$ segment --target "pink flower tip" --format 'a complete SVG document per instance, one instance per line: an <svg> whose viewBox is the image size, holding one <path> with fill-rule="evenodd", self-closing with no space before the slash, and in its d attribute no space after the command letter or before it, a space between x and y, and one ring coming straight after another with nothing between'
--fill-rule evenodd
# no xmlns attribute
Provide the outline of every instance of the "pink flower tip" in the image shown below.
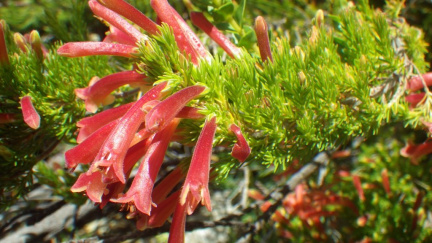
<svg viewBox="0 0 432 243"><path fill-rule="evenodd" d="M27 125L33 129L38 129L40 126L40 116L34 107L32 103L31 98L30 96L25 96L23 97L22 97L20 102L24 121Z"/></svg>
<svg viewBox="0 0 432 243"><path fill-rule="evenodd" d="M233 124L230 126L230 130L236 135L238 141L237 142L233 147L231 154L234 158L238 159L241 163L243 163L251 153L251 149L243 135L240 128L237 125Z"/></svg>

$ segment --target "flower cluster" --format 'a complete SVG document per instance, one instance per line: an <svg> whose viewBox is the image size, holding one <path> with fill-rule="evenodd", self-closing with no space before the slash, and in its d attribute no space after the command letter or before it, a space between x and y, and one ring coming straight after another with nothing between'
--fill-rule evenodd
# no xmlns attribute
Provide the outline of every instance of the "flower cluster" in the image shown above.
<svg viewBox="0 0 432 243"><path fill-rule="evenodd" d="M337 215L340 207L348 207L354 212L358 212L358 211L354 204L347 198L341 196L329 190L314 189L310 189L304 184L299 184L294 191L285 196L282 203L282 207L275 211L275 212L272 216L272 220L280 224L279 231L280 235L287 238L293 238L293 232L284 229L290 225L293 218L298 217L304 226L309 229L314 229L318 230L317 240L319 239L323 240L326 236L322 218L329 218L332 216ZM264 196L257 191L251 190L248 195L257 200L263 200ZM270 201L265 201L261 207L261 211L266 212L272 204Z"/></svg>
<svg viewBox="0 0 432 243"><path fill-rule="evenodd" d="M119 72L102 78L94 77L90 82L88 87L75 90L76 95L85 101L86 111L93 113L97 112L99 106L113 103L114 97L110 94L120 87L126 85L135 85L142 87L143 95L136 101L106 110L78 122L79 132L77 139L78 145L66 152L66 166L73 170L80 164L89 164L89 170L81 175L71 189L74 192L85 192L88 198L102 207L109 202L124 204L129 211L128 218L137 218L137 229L161 226L174 212L169 242L180 242L184 238L185 218L186 214L192 214L200 202L211 211L210 193L208 188L211 157L213 142L217 127L216 117L210 114L207 118L199 112L204 107L192 107L187 104L205 94L206 87L199 85L191 85L171 94L170 82L152 82L134 66L133 70ZM102 42L83 42L67 43L58 49L58 54L69 57L77 57L95 55L111 55L135 59L138 55L138 44L147 42L150 37L159 34L158 24L154 22L123 0L90 0L89 5L94 14L109 25L110 32ZM197 141L187 174L180 166L155 185L156 180L170 142L177 139L178 126L182 119L206 119L205 124ZM151 4L161 22L167 24L171 27L179 49L188 56L193 64L198 66L202 62L211 62L211 56L198 38L176 11L164 0L152 0ZM240 50L223 35L200 13L192 13L192 22L209 34L232 58L241 56ZM243 163L249 155L251 150L238 125L231 124L230 129L238 140L233 147L232 156ZM136 164L138 169L130 187L125 187ZM184 179L182 190L172 192L173 188ZM272 58L267 53L265 58Z"/></svg>

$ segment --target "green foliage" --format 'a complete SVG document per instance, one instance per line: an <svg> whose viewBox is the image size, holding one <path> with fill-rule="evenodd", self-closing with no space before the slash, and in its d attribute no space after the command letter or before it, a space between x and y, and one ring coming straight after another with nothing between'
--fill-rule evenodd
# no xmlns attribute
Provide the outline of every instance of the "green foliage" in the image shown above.
<svg viewBox="0 0 432 243"><path fill-rule="evenodd" d="M342 223L351 227L345 229L348 234L343 239L359 240L366 237L370 238L374 242L382 242L392 240L396 240L404 242L412 242L413 238L417 242L423 242L432 240L432 231L426 224L426 216L427 205L431 204L432 196L430 189L431 181L429 164L425 163L418 165L411 164L409 160L400 156L399 151L403 145L397 139L402 134L400 130L388 127L379 134L373 137L361 146L358 161L347 168L349 164L337 162L330 173L336 175L339 169L350 170L360 177L365 197L365 201L360 200L350 177L344 177L341 182L336 183L335 177L329 176L327 183L333 184L333 190L353 200L359 210L358 218L364 215L367 219L365 224L354 222L348 224ZM388 195L383 186L383 178L381 172L387 169L391 191ZM339 222L347 222L349 218L341 214ZM419 196L423 198L415 209L416 201Z"/></svg>
<svg viewBox="0 0 432 243"><path fill-rule="evenodd" d="M405 83L407 76L404 63L408 61L415 64L420 70L424 70L426 65L423 59L425 49L417 47L425 45L418 36L409 37L413 29L404 25L392 25L384 12L370 9L366 2L360 2L358 9L347 4L336 10L338 15L331 15L331 25L313 26L306 39L294 47L290 45L288 38L280 38L273 43L273 62L261 62L257 55L244 52L239 59L222 61L216 56L211 63L202 62L197 68L186 63L176 48L175 41L166 26L162 28L162 35L141 46L143 72L156 81L169 81L171 89L175 91L193 84L205 84L209 89L196 106L203 108L203 112L209 116L216 115L218 121L217 144L232 144L236 139L228 129L230 124L234 123L242 127L252 148L252 158L249 163L261 163L267 165L284 166L295 158L307 161L317 152L336 148L357 136L368 136L377 132L383 121L389 120L393 113L387 111L389 104L400 105L396 89ZM371 98L371 90L392 77L394 73L404 75L405 80L390 81L399 83ZM393 44L396 39L400 41L409 40L418 44L405 45L396 50ZM226 166L232 169L234 161L217 164L221 171L229 171ZM192 129L185 129L189 133L184 135L187 141L193 141L197 135ZM197 126L188 121L183 126ZM398 111L408 111L402 107Z"/></svg>
<svg viewBox="0 0 432 243"><path fill-rule="evenodd" d="M45 162L41 161L36 164L34 168L34 172L36 176L38 183L51 187L54 191L54 194L60 196L68 202L77 204L78 205L85 203L86 199L83 195L74 193L70 193L70 189L75 182L77 175L64 170L61 166L57 164L58 169L54 169L48 166Z"/></svg>

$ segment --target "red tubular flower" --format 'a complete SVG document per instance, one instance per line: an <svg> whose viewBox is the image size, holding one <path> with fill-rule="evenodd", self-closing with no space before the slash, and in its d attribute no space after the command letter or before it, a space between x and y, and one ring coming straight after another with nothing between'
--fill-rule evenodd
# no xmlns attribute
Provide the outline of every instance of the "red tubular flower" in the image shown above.
<svg viewBox="0 0 432 243"><path fill-rule="evenodd" d="M185 231L186 212L187 210L188 205L180 203L177 203L174 213L170 229L168 243L184 243Z"/></svg>
<svg viewBox="0 0 432 243"><path fill-rule="evenodd" d="M173 119L188 102L195 98L205 90L204 86L195 85L188 87L177 92L172 95L164 100L153 108L145 117L146 129L151 132L155 132L160 130L164 128Z"/></svg>
<svg viewBox="0 0 432 243"><path fill-rule="evenodd" d="M175 118L166 128L156 134L151 143L144 158L141 163L137 173L130 188L126 194L119 198L111 200L117 203L127 203L131 204L133 203L137 210L144 214L150 215L151 208L153 203L152 200L152 192L155 181L161 165L162 165L166 150L173 134L180 120Z"/></svg>
<svg viewBox="0 0 432 243"><path fill-rule="evenodd" d="M160 227L166 222L168 218L174 211L178 203L178 199L180 195L180 190L179 190L170 195L170 196L158 204L156 208L152 209L152 214L148 219L146 227L149 228L153 228ZM137 228L142 230L142 226L145 226L143 225L139 225L140 221L137 221Z"/></svg>
<svg viewBox="0 0 432 243"><path fill-rule="evenodd" d="M96 0L90 0L89 5L91 9L95 15L101 18L122 32L126 33L129 37L133 39L135 43L143 39L147 39L146 36L130 24L118 14L110 9L105 7L102 5Z"/></svg>
<svg viewBox="0 0 432 243"><path fill-rule="evenodd" d="M23 97L22 97L20 102L24 121L27 125L33 129L38 129L40 126L40 116L37 112L32 103L31 98L30 96L25 96Z"/></svg>
<svg viewBox="0 0 432 243"><path fill-rule="evenodd" d="M185 106L180 110L176 116L176 118L193 119L202 119L206 116L200 113L199 114L200 109L192 107L189 107Z"/></svg>
<svg viewBox="0 0 432 243"><path fill-rule="evenodd" d="M258 46L259 48L262 61L266 61L268 59L272 62L273 62L268 33L268 29L267 24L264 18L260 16L258 16L255 21L255 30L257 38Z"/></svg>
<svg viewBox="0 0 432 243"><path fill-rule="evenodd" d="M233 147L231 154L234 158L238 159L242 164L250 154L251 153L251 149L238 126L234 124L231 124L230 129L236 136L238 141L237 142Z"/></svg>
<svg viewBox="0 0 432 243"><path fill-rule="evenodd" d="M134 166L138 161L141 158L147 153L147 151L152 143L153 139L154 139L154 135L142 139L142 140L131 147L128 151L125 157L123 170L126 175L130 174Z"/></svg>
<svg viewBox="0 0 432 243"><path fill-rule="evenodd" d="M199 12L191 12L190 15L193 24L205 32L212 39L220 46L224 49L231 58L238 58L241 56L241 52L239 48L236 46L224 35L212 24L206 19L203 13Z"/></svg>
<svg viewBox="0 0 432 243"><path fill-rule="evenodd" d="M139 52L135 46L115 43L95 42L71 42L65 44L58 49L57 52L59 55L69 57L79 57L95 55L109 55L126 57L131 58L135 56L133 55Z"/></svg>
<svg viewBox="0 0 432 243"><path fill-rule="evenodd" d="M103 42L112 43L118 43L122 44L131 45L132 46L136 44L135 40L125 33L117 28L113 26L109 26L110 30L107 34L103 40Z"/></svg>
<svg viewBox="0 0 432 243"><path fill-rule="evenodd" d="M112 183L106 185L106 188L101 196L100 204L99 205L100 209L103 209L106 205L112 198L117 198L123 191L126 186L126 184L124 184L119 181ZM102 183L103 181L103 176L102 178Z"/></svg>
<svg viewBox="0 0 432 243"><path fill-rule="evenodd" d="M390 181L389 183L388 173L387 169L383 169L381 173L382 180L383 186L385 190L387 195L390 196L391 194Z"/></svg>
<svg viewBox="0 0 432 243"><path fill-rule="evenodd" d="M8 65L10 64L9 60L8 53L6 45L4 33L5 25L5 21L0 21L0 65Z"/></svg>
<svg viewBox="0 0 432 243"><path fill-rule="evenodd" d="M114 127L118 124L119 120L115 120L103 126L99 129L93 133L79 144L70 150L66 151L65 155L66 167L70 169L74 169L78 164L87 164L92 162L95 158L100 148Z"/></svg>
<svg viewBox="0 0 432 243"><path fill-rule="evenodd" d="M165 82L156 86L150 90L134 104L122 118L106 140L102 146L91 167L90 172L100 167L112 168L114 171L118 179L123 183L125 183L125 176L123 170L123 160L136 132L143 121L146 114L146 104L150 101L160 99L162 90L166 87L167 83Z"/></svg>
<svg viewBox="0 0 432 243"><path fill-rule="evenodd" d="M141 12L123 0L98 0L101 4L128 19L139 26L140 27L144 30L153 35L157 34L158 33L158 29L156 24Z"/></svg>
<svg viewBox="0 0 432 243"><path fill-rule="evenodd" d="M173 28L174 35L177 43L178 47L187 54L191 55L191 61L197 65L200 58L202 58L211 63L211 57L206 49L199 39L183 19L169 4L167 0L151 0L151 5L157 14L161 21L166 23Z"/></svg>
<svg viewBox="0 0 432 243"><path fill-rule="evenodd" d="M423 83L423 82L420 76L415 76L408 81L407 86L406 88L412 92L414 92L424 88ZM427 86L432 86L432 72L428 72L430 73L423 74L421 75L424 81Z"/></svg>
<svg viewBox="0 0 432 243"><path fill-rule="evenodd" d="M424 193L420 192L418 192L416 198L413 208L414 215L413 216L411 227L411 230L414 231L416 229L418 222L417 222L419 217L419 213L417 211L419 208L422 202L424 195Z"/></svg>
<svg viewBox="0 0 432 243"><path fill-rule="evenodd" d="M363 201L365 200L364 192L362 187L360 177L357 175L352 175L353 183L358 193L360 200Z"/></svg>
<svg viewBox="0 0 432 243"><path fill-rule="evenodd" d="M132 107L135 102L132 102L127 104L106 110L95 115L91 117L84 118L77 122L77 127L79 127L79 133L77 137L77 143L80 143L97 130L107 124L121 117Z"/></svg>
<svg viewBox="0 0 432 243"><path fill-rule="evenodd" d="M421 144L416 145L408 143L405 147L401 149L400 154L405 157L410 158L411 162L414 164L418 164L418 162L422 156L432 153L432 141L428 141Z"/></svg>
<svg viewBox="0 0 432 243"><path fill-rule="evenodd" d="M115 90L120 87L127 84L144 83L146 76L138 73L134 71L122 71L124 72L115 73L107 76L103 78L92 82L89 87L85 88L74 89L77 96L85 101L87 111L91 112L93 113L97 111L98 105L107 103L106 100L113 101L115 97L109 98L110 94Z"/></svg>
<svg viewBox="0 0 432 243"><path fill-rule="evenodd" d="M193 212L200 201L202 205L205 205L210 212L211 210L211 205L210 196L208 188L210 165L210 159L212 151L212 145L217 125L216 124L216 117L214 117L206 122L203 128L196 144L189 169L185 181L180 198L180 204L182 205L186 204L188 215Z"/></svg>
<svg viewBox="0 0 432 243"><path fill-rule="evenodd" d="M179 167L176 168L176 169L171 172L159 183L155 187L152 194L152 199L155 204L158 204L163 201L166 197L172 190L185 176L184 172L183 174L183 169Z"/></svg>
<svg viewBox="0 0 432 243"><path fill-rule="evenodd" d="M409 104L410 102L410 108L415 108L418 104L424 100L425 94L424 92L420 92L422 93L417 93L411 94L406 96L405 99Z"/></svg>

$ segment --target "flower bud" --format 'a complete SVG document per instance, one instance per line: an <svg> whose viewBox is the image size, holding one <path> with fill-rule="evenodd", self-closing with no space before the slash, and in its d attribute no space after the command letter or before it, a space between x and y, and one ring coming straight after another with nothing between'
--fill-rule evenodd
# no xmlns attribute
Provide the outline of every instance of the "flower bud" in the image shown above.
<svg viewBox="0 0 432 243"><path fill-rule="evenodd" d="M43 59L42 43L41 42L40 36L38 32L39 31L33 30L30 34L30 43L32 48L36 55L39 60Z"/></svg>
<svg viewBox="0 0 432 243"><path fill-rule="evenodd" d="M315 19L316 21L316 26L318 27L322 27L324 23L324 14L322 10L321 9L317 11Z"/></svg>
<svg viewBox="0 0 432 243"><path fill-rule="evenodd" d="M26 53L28 52L28 48L27 43L25 40L23 35L19 33L14 33L14 41L15 43L22 52Z"/></svg>
<svg viewBox="0 0 432 243"><path fill-rule="evenodd" d="M264 61L268 59L272 62L273 62L270 46L268 34L268 29L267 24L265 20L262 16L258 16L255 21L255 30L257 38L259 48L262 61Z"/></svg>

